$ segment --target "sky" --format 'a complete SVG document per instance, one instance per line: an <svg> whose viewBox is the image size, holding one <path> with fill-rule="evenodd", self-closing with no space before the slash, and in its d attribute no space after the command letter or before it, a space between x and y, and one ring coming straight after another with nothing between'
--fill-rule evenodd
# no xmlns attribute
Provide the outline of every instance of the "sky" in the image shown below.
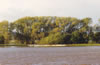
<svg viewBox="0 0 100 65"><path fill-rule="evenodd" d="M94 23L98 23L97 22L100 17L100 0L0 0L0 21L5 20L7 20L11 22L18 19L19 18L27 16L61 16L70 17L68 16L72 17L76 17L80 19L83 18L87 17L91 17L93 19Z"/></svg>

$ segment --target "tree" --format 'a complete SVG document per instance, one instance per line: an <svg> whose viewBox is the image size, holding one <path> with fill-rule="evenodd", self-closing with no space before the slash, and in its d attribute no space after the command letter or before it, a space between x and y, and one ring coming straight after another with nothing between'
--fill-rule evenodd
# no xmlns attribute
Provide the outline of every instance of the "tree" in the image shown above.
<svg viewBox="0 0 100 65"><path fill-rule="evenodd" d="M10 32L10 39L14 40L12 39L14 39L21 42L23 44L38 44L38 43L42 44L46 43L44 44L62 44L77 43L87 43L90 39L90 38L92 39L93 38L91 33L90 32L90 23L92 22L91 18L78 19L73 17L49 17L51 16L47 17L42 17L44 16L39 17L35 16L37 17L24 17L17 20L7 25L6 26L4 29L6 28L6 30L8 33L6 33L3 35L5 40L9 39L9 34ZM4 24L1 24L0 30L5 31L1 28L3 27L2 25ZM8 25L8 29L7 27ZM7 36L8 34L8 38Z"/></svg>
<svg viewBox="0 0 100 65"><path fill-rule="evenodd" d="M41 39L38 43L41 44L61 44L63 41L63 37L61 36L62 34L58 32L59 33L51 34L50 35L46 37Z"/></svg>
<svg viewBox="0 0 100 65"><path fill-rule="evenodd" d="M7 43L5 44L9 43L9 27L8 29L9 25L8 21L5 20L5 21L0 22L0 34L2 39L4 36L5 41L4 39L4 43Z"/></svg>
<svg viewBox="0 0 100 65"><path fill-rule="evenodd" d="M5 42L4 36L0 35L0 44L4 44L5 43L4 40Z"/></svg>
<svg viewBox="0 0 100 65"><path fill-rule="evenodd" d="M33 24L32 27L32 31L31 36L33 41L34 39L34 44L36 40L40 40L41 38L45 36L44 30L45 31L44 27L44 23L40 22L37 22Z"/></svg>
<svg viewBox="0 0 100 65"><path fill-rule="evenodd" d="M26 17L19 19L12 23L11 24L10 29L11 27L10 31L12 34L16 34L13 36L18 40L25 44L29 44L31 40L31 35L32 29L32 25L35 21L36 20L32 17Z"/></svg>
<svg viewBox="0 0 100 65"><path fill-rule="evenodd" d="M86 36L88 35L85 33L81 33L78 31L76 31L72 33L72 35L71 39L72 43L87 43L88 42L88 38Z"/></svg>
<svg viewBox="0 0 100 65"><path fill-rule="evenodd" d="M93 41L97 42L95 43L100 43L100 32L98 32L94 34ZM92 36L93 36L93 35L92 34Z"/></svg>

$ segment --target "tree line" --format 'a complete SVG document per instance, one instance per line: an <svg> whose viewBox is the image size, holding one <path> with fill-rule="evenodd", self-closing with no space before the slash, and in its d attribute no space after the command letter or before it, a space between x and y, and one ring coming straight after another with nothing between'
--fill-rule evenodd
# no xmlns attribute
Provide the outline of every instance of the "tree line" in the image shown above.
<svg viewBox="0 0 100 65"><path fill-rule="evenodd" d="M98 43L100 42L99 38L100 40L100 32L95 32L94 34L93 29L94 26L91 26L92 20L91 18L77 19L79 18L69 17L58 17L44 16L46 17L40 16L42 17L24 17L12 22L9 22L5 20L5 21L0 22L0 44L8 44L12 42L10 41L13 41L17 43L26 44L80 44L92 42Z"/></svg>

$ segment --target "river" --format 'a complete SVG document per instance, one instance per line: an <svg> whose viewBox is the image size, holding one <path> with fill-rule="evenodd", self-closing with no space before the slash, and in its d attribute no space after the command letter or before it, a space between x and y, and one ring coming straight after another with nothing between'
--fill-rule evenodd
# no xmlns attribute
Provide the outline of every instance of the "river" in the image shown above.
<svg viewBox="0 0 100 65"><path fill-rule="evenodd" d="M49 47L45 48L41 47L40 48L34 47L36 48L28 47L10 47L0 48L0 65L100 65L100 47L92 46L94 47Z"/></svg>

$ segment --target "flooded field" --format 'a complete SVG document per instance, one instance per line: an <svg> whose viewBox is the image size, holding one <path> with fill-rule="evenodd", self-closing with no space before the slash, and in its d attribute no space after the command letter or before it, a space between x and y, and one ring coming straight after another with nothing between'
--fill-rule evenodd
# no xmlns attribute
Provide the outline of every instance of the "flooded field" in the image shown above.
<svg viewBox="0 0 100 65"><path fill-rule="evenodd" d="M56 47L40 48L31 48L25 47L21 48L17 47L8 47L6 48L0 48L0 65L100 65L100 47Z"/></svg>

